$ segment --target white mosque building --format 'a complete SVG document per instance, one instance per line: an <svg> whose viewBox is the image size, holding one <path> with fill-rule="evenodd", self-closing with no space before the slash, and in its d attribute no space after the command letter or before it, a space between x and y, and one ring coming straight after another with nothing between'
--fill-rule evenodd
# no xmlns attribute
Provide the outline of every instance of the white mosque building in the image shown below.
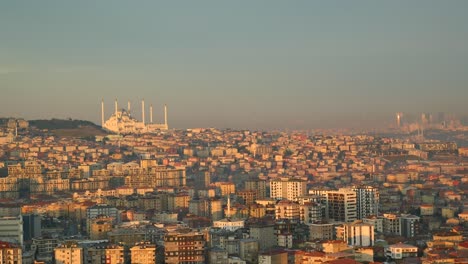
<svg viewBox="0 0 468 264"><path fill-rule="evenodd" d="M224 229L230 231L236 231L237 229L244 228L245 222L244 220L240 219L231 219L230 201L230 197L228 194L227 209L227 213L226 218L216 221L213 222L213 227L216 228Z"/></svg>
<svg viewBox="0 0 468 264"><path fill-rule="evenodd" d="M143 99L141 103L142 109L142 117L141 121L138 120L131 115L130 101L128 105L127 109L118 109L118 104L116 99L115 102L115 108L114 112L109 119L105 121L104 104L104 99L101 102L101 123L103 128L109 131L121 134L151 133L163 130L168 130L167 113L167 105L164 106L164 123L153 123L153 107L151 104L149 110L150 118L149 123L146 123L145 118L145 106Z"/></svg>

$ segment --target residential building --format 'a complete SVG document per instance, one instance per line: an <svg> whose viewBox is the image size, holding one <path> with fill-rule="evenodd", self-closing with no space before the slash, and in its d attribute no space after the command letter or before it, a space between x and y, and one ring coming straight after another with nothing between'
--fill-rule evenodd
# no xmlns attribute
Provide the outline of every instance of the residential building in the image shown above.
<svg viewBox="0 0 468 264"><path fill-rule="evenodd" d="M356 193L356 199L357 203L356 206L357 214L356 218L360 220L372 215L378 215L379 211L379 192L378 188L370 186L363 185L361 186L355 186L351 189Z"/></svg>
<svg viewBox="0 0 468 264"><path fill-rule="evenodd" d="M55 263L58 264L83 264L84 262L84 252L82 247L78 246L78 244L74 242L70 242L60 245L54 249Z"/></svg>
<svg viewBox="0 0 468 264"><path fill-rule="evenodd" d="M19 215L18 216L6 217L0 217L0 240L13 243L18 244L23 247L23 222L22 217L23 216Z"/></svg>
<svg viewBox="0 0 468 264"><path fill-rule="evenodd" d="M21 246L6 242L0 241L0 263L5 264L22 264L22 250Z"/></svg>
<svg viewBox="0 0 468 264"><path fill-rule="evenodd" d="M101 243L90 247L87 251L87 258L89 264L99 264L103 263L116 264L124 264L125 262L124 251L124 247L119 245L105 243Z"/></svg>
<svg viewBox="0 0 468 264"><path fill-rule="evenodd" d="M374 226L370 224L363 223L362 221L356 221L352 223L347 223L343 224L343 240L347 242L351 246L369 247L374 245Z"/></svg>
<svg viewBox="0 0 468 264"><path fill-rule="evenodd" d="M270 181L270 197L276 199L286 199L291 201L295 201L298 197L306 195L306 181L297 179L282 178L278 180L274 180Z"/></svg>
<svg viewBox="0 0 468 264"><path fill-rule="evenodd" d="M353 190L349 189L340 189L336 191L326 191L322 194L326 197L327 205L327 217L332 220L339 222L352 222L357 220L357 198L356 194Z"/></svg>
<svg viewBox="0 0 468 264"><path fill-rule="evenodd" d="M156 262L156 252L157 248L155 244L152 244L148 242L141 242L130 248L131 256L131 263L134 264L155 264Z"/></svg>
<svg viewBox="0 0 468 264"><path fill-rule="evenodd" d="M390 245L385 247L385 256L389 257L394 260L400 260L404 258L411 257L417 257L418 253L418 248L415 246L410 245L401 243L397 243L397 244Z"/></svg>
<svg viewBox="0 0 468 264"><path fill-rule="evenodd" d="M258 258L258 264L283 264L288 263L288 254L286 251L280 250L273 250L275 251L271 251L265 252L260 254Z"/></svg>
<svg viewBox="0 0 468 264"><path fill-rule="evenodd" d="M177 231L171 232L164 236L165 254L165 263L169 264L190 263L205 263L205 246L206 242L203 234L198 232L194 232L187 230L182 231Z"/></svg>

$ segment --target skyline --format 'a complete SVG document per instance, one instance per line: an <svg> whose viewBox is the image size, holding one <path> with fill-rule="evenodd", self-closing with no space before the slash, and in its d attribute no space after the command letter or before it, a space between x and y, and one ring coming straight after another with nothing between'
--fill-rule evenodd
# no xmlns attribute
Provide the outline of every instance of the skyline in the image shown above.
<svg viewBox="0 0 468 264"><path fill-rule="evenodd" d="M153 104L156 120L162 120L158 115L164 104L168 105L170 126L178 128L191 127L272 128L292 128L349 127L357 124L366 127L380 120L394 120L395 112L443 112L468 115L466 106L468 73L468 20L464 13L468 4L463 1L440 2L426 1L377 3L369 1L346 3L332 1L325 3L298 1L293 4L271 1L266 6L259 2L228 2L202 1L195 3L157 3L146 1L137 4L120 1L85 1L66 3L58 1L24 2L0 2L0 92L0 116L23 117L27 119L69 118L90 120L100 125L100 99L104 98L108 114L116 97L123 106L129 99L134 106L142 99Z"/></svg>

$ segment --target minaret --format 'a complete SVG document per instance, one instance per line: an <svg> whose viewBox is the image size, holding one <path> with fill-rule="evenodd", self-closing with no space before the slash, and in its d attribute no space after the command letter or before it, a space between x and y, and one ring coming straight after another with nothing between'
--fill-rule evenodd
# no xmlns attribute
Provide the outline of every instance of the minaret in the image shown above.
<svg viewBox="0 0 468 264"><path fill-rule="evenodd" d="M101 126L104 127L104 121L105 123L104 118L104 102L102 98L101 105Z"/></svg>
<svg viewBox="0 0 468 264"><path fill-rule="evenodd" d="M153 107L151 103L150 108L150 122L152 125L153 121Z"/></svg>
<svg viewBox="0 0 468 264"><path fill-rule="evenodd" d="M142 120L143 126L145 123L145 111L144 102L144 98L142 101Z"/></svg>
<svg viewBox="0 0 468 264"><path fill-rule="evenodd" d="M164 115L165 125L166 129L168 129L167 114L167 105L164 105Z"/></svg>
<svg viewBox="0 0 468 264"><path fill-rule="evenodd" d="M131 110L131 105L129 100L128 103L127 108L129 114Z"/></svg>
<svg viewBox="0 0 468 264"><path fill-rule="evenodd" d="M118 103L116 98L115 100L115 114L117 117L118 107Z"/></svg>
<svg viewBox="0 0 468 264"><path fill-rule="evenodd" d="M230 218L231 213L230 210L231 209L230 206L230 195L228 194L227 209L227 213L226 218Z"/></svg>

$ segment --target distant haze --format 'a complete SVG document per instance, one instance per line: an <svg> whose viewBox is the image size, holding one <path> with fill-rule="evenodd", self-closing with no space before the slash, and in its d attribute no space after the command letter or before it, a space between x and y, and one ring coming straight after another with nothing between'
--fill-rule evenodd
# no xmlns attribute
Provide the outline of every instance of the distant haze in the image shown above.
<svg viewBox="0 0 468 264"><path fill-rule="evenodd" d="M144 97L147 108L152 102L154 109L154 119L163 122L163 104L169 107L169 126L174 127L297 128L382 126L391 121L395 112L439 112L467 114L468 78L468 1L396 0L392 1L166 1L60 1L0 1L0 116L14 116L32 119L58 117L90 120L100 125L100 102L103 97L106 103L106 118L112 113L114 99L118 98L120 107L126 107L130 99L136 117L141 118L140 100Z"/></svg>

